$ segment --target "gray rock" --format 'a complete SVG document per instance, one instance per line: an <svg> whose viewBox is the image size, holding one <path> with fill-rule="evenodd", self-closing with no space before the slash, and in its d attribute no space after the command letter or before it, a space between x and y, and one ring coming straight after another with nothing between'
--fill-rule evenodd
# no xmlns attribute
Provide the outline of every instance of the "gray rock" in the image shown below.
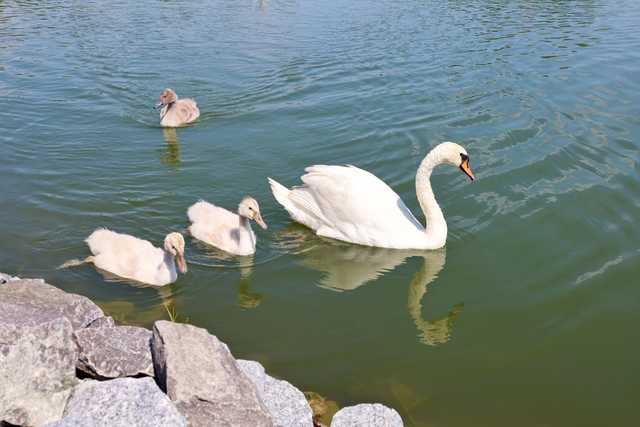
<svg viewBox="0 0 640 427"><path fill-rule="evenodd" d="M303 393L291 384L286 381L276 379L266 374L263 366L256 361L238 360L238 364L247 377L256 385L259 395L262 399L274 420L274 424L279 427L313 427L313 415L312 410Z"/></svg>
<svg viewBox="0 0 640 427"><path fill-rule="evenodd" d="M10 281L0 286L0 324L7 323L16 325L31 326L41 324L57 318L64 317L70 321L74 330L85 327L98 318L105 316L100 308L87 298L79 295L67 293L55 287L45 283L42 279L23 279Z"/></svg>
<svg viewBox="0 0 640 427"><path fill-rule="evenodd" d="M77 368L92 377L99 379L107 379L134 376L154 376L154 371L150 348L151 331L143 328L131 326L119 326L117 327L91 327L79 330L74 333L78 345L79 353Z"/></svg>
<svg viewBox="0 0 640 427"><path fill-rule="evenodd" d="M71 389L77 382L75 368L78 353L72 334L74 329L82 328L103 315L102 310L87 298L63 292L40 279L8 280L0 288L0 420L19 425L37 425L60 418Z"/></svg>
<svg viewBox="0 0 640 427"><path fill-rule="evenodd" d="M398 412L381 404L360 404L353 406L344 408L337 412L334 416L331 423L331 427L403 427L403 422Z"/></svg>
<svg viewBox="0 0 640 427"><path fill-rule="evenodd" d="M101 317L91 322L87 327L90 328L113 327L115 326L115 324L114 319L110 316L106 316L108 317Z"/></svg>
<svg viewBox="0 0 640 427"><path fill-rule="evenodd" d="M54 319L35 325L20 325L21 319L16 319L17 324L10 324L6 320L0 324L0 420L17 425L41 425L46 422L58 420L61 416L72 388L76 385L75 366L77 358L77 351L72 335L73 331L70 321L63 317Z"/></svg>
<svg viewBox="0 0 640 427"><path fill-rule="evenodd" d="M158 321L153 325L152 352L157 381L160 386L186 417L190 426L273 426L269 412L259 397L255 386L242 372L226 345L202 328L165 321Z"/></svg>
<svg viewBox="0 0 640 427"><path fill-rule="evenodd" d="M164 395L151 378L136 379L130 378L122 378L114 380L104 381L86 380L75 388L64 412L64 418L59 421L48 424L44 427L82 427L86 426L99 427L183 427L187 425L186 421L166 395Z"/></svg>

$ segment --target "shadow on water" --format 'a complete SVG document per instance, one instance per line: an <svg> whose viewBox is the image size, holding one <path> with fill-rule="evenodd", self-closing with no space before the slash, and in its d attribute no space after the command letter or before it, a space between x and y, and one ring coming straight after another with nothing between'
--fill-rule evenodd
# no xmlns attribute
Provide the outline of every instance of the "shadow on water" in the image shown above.
<svg viewBox="0 0 640 427"><path fill-rule="evenodd" d="M413 257L421 257L424 261L422 267L414 276L409 285L407 308L419 332L419 341L432 346L446 343L450 339L454 321L463 309L463 304L456 304L444 316L432 319L425 319L422 312L423 306L422 301L428 290L429 285L436 280L446 263L446 248L434 251L402 250L368 247L344 243L317 237L307 229L294 224L277 233L275 237L279 247L290 251L298 257L301 264L323 273L319 286L331 290L341 292L352 291L368 283L373 282Z"/></svg>

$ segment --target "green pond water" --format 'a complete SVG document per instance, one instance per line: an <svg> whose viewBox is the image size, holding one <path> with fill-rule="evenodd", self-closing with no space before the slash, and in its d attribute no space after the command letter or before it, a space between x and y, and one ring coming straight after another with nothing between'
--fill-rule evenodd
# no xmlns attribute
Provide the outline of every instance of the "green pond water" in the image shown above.
<svg viewBox="0 0 640 427"><path fill-rule="evenodd" d="M369 0L303 1L260 1L80 2L0 1L0 271L45 279L66 290L89 296L120 322L147 326L168 316L164 304L175 308L180 318L207 329L228 343L236 356L260 360L272 374L345 405L375 401L396 407L408 426L573 426L640 425L640 309L640 1L373 1ZM457 141L468 149L477 180L471 184L456 168L441 166L432 179L450 228L445 250L421 253L364 248L321 239L292 222L271 195L265 178L270 175L286 185L297 184L305 166L313 164L354 164L373 172L395 189L422 222L414 187L415 170L428 149L445 140ZM269 230L257 229L258 249L253 258L230 257L187 238L188 274L164 289L145 287L103 276L89 266L55 270L64 261L89 255L83 240L100 225L161 243L168 230L185 231L187 206L202 198L233 209L247 193L258 199ZM173 131L160 129L153 106L165 86L197 101L203 114L195 125Z"/></svg>

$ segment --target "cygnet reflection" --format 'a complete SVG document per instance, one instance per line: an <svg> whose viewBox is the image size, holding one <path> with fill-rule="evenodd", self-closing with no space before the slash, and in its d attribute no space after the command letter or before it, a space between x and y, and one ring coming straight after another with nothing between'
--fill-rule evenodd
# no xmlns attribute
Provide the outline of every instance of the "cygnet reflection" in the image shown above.
<svg viewBox="0 0 640 427"><path fill-rule="evenodd" d="M159 319L167 319L171 320L171 316L177 317L179 321L184 319L183 313L177 308L177 297L175 285L159 287L120 277L107 271L96 268L95 270L103 276L105 282L110 283L113 287L109 289L108 300L101 302L100 297L96 297L97 303L106 314L114 318L116 324L132 325L149 324Z"/></svg>
<svg viewBox="0 0 640 427"><path fill-rule="evenodd" d="M163 128L163 133L166 145L161 151L160 160L162 164L168 166L172 167L176 167L180 165L181 161L180 146L175 128Z"/></svg>
<svg viewBox="0 0 640 427"><path fill-rule="evenodd" d="M245 309L250 309L258 307L264 300L263 294L252 292L251 287L252 276L254 269L254 255L242 256L234 255L221 250L198 240L192 238L191 243L197 250L197 254L193 254L191 259L193 264L199 266L209 268L219 268L239 271L238 294L238 305Z"/></svg>
<svg viewBox="0 0 640 427"><path fill-rule="evenodd" d="M243 308L248 309L257 308L263 301L264 297L261 293L252 292L251 287L251 283L250 276L244 276L241 274L240 280L238 286L238 305Z"/></svg>

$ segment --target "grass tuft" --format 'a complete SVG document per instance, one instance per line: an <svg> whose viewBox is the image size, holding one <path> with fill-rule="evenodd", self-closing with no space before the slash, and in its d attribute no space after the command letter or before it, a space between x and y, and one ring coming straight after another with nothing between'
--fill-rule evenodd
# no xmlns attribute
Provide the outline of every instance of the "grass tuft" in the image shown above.
<svg viewBox="0 0 640 427"><path fill-rule="evenodd" d="M176 323L188 323L190 319L188 317L184 318L178 314L174 304L164 303L163 306L164 306L170 321Z"/></svg>

